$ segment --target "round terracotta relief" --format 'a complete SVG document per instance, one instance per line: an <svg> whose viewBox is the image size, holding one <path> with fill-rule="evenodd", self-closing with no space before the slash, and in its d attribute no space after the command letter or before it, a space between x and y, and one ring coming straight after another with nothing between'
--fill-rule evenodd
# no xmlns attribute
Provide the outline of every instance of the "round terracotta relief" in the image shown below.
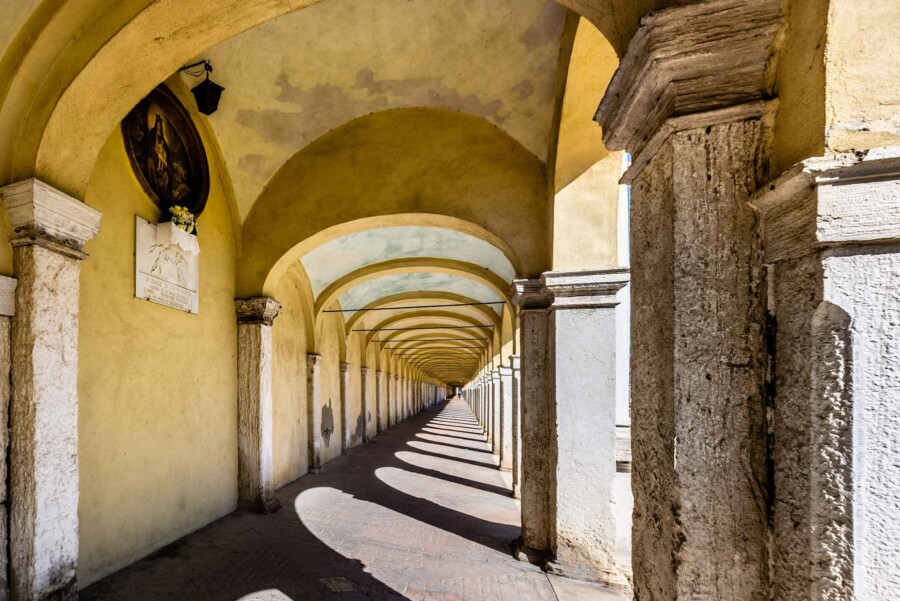
<svg viewBox="0 0 900 601"><path fill-rule="evenodd" d="M132 110L121 123L126 151L136 176L144 190L167 217L169 208L178 205L185 207L196 217L203 212L209 192L209 172L207 158L201 138L186 109L172 92L163 86L158 86Z"/></svg>

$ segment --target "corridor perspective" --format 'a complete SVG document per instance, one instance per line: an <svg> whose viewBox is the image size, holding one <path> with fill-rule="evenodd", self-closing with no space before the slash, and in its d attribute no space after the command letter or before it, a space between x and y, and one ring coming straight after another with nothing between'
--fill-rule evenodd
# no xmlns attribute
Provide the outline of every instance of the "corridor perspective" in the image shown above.
<svg viewBox="0 0 900 601"><path fill-rule="evenodd" d="M169 546L126 569L85 589L82 600L123 601L132 599L276 601L314 599L398 599L421 600L490 599L618 601L625 598L620 591L545 574L535 566L513 559L508 543L519 535L519 517L508 475L497 470L497 457L492 455L474 415L461 400L451 400L411 420L350 455L330 463L319 475L308 475L277 491L284 509L270 517L237 512Z"/></svg>
<svg viewBox="0 0 900 601"><path fill-rule="evenodd" d="M324 599L738 601L900 601L900 0L0 0L0 601L148 600L289 601Z"/></svg>

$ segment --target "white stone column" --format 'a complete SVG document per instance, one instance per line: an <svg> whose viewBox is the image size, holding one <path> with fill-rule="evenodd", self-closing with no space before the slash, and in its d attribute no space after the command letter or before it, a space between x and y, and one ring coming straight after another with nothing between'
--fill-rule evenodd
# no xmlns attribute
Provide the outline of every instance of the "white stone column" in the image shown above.
<svg viewBox="0 0 900 601"><path fill-rule="evenodd" d="M501 419L502 411L501 407L502 401L502 394L500 376L499 370L492 370L490 373L490 387L492 400L491 423L491 429L492 453L499 456L501 451Z"/></svg>
<svg viewBox="0 0 900 601"><path fill-rule="evenodd" d="M512 454L513 464L512 468L513 498L521 498L522 446L522 439L521 382L521 357L513 354L510 358L511 369L512 425Z"/></svg>
<svg viewBox="0 0 900 601"><path fill-rule="evenodd" d="M682 600L708 598L762 601L768 598L770 569L768 516L767 425L766 280L757 215L746 201L762 182L774 108L769 68L782 18L782 1L739 2L714 0L645 15L597 112L607 149L630 151L634 162L622 181L632 184L632 352L631 371L634 511L633 564L635 598Z"/></svg>
<svg viewBox="0 0 900 601"><path fill-rule="evenodd" d="M368 379L370 368L361 365L360 372L360 388L363 422L362 441L367 444L370 439L370 424L373 424L373 420L377 414L377 410L371 407L372 401L370 398L372 396L369 391Z"/></svg>
<svg viewBox="0 0 900 601"><path fill-rule="evenodd" d="M500 385L500 408L499 425L500 435L499 447L500 469L504 471L513 471L513 422L512 371L510 367L501 366L498 370Z"/></svg>
<svg viewBox="0 0 900 601"><path fill-rule="evenodd" d="M280 304L273 299L265 297L235 300L238 340L238 503L241 508L262 513L272 513L280 508L280 502L274 497L272 375L272 325L281 308Z"/></svg>
<svg viewBox="0 0 900 601"><path fill-rule="evenodd" d="M350 452L352 447L352 401L349 396L350 392L350 371L352 367L350 363L340 362L339 367L340 407L341 417L341 445L342 453L346 454Z"/></svg>
<svg viewBox="0 0 900 601"><path fill-rule="evenodd" d="M376 371L375 390L375 394L376 400L375 404L376 414L376 434L381 435L385 428L385 422L386 412L383 407L386 396L383 395L382 390L384 380L382 371Z"/></svg>
<svg viewBox="0 0 900 601"><path fill-rule="evenodd" d="M751 201L762 214L769 293L769 308L775 322L775 395L772 426L775 493L773 532L774 599L781 601L796 599L900 599L900 346L900 151L895 148L805 161L759 191Z"/></svg>
<svg viewBox="0 0 900 601"><path fill-rule="evenodd" d="M322 424L322 409L320 375L320 370L323 358L317 354L307 354L307 436L308 440L309 468L310 473L316 474L320 472L322 464L323 437Z"/></svg>
<svg viewBox="0 0 900 601"><path fill-rule="evenodd" d="M88 256L83 252L84 244L98 233L100 213L85 204L33 178L6 187L0 191L12 229L13 258L18 284L12 328L12 390L10 407L9 502L11 597L16 600L49 599L74 599L77 595L76 571L79 549L78 520L79 479L78 462L78 331L80 262Z"/></svg>
<svg viewBox="0 0 900 601"><path fill-rule="evenodd" d="M525 553L545 552L545 568L553 572L623 586L625 581L616 568L615 475L615 402L616 398L615 321L616 294L628 281L628 270L547 272L537 284L533 280L516 282L516 303L523 307L523 376L534 369L523 384L525 395L531 394L531 385L539 386L534 397L525 396L528 461L525 465L522 503L523 527L528 520L532 545ZM542 384L534 381L539 377L547 378ZM546 510L547 516L533 515ZM533 348L543 342L545 349ZM531 456L534 449L543 455Z"/></svg>

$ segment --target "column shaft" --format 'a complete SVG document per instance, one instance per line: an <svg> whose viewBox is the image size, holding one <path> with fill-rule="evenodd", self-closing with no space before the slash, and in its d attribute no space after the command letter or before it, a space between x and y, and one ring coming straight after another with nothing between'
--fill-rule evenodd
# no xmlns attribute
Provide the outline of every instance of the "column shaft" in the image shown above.
<svg viewBox="0 0 900 601"><path fill-rule="evenodd" d="M320 371L322 356L315 354L307 354L307 428L309 463L309 473L319 473L322 465L323 439L323 417L320 384ZM330 436L332 432L329 430L326 435Z"/></svg>
<svg viewBox="0 0 900 601"><path fill-rule="evenodd" d="M342 453L349 453L352 447L353 430L351 422L352 420L352 401L350 397L350 381L349 383L351 365L348 363L339 363L340 401L341 423L341 445Z"/></svg>
<svg viewBox="0 0 900 601"><path fill-rule="evenodd" d="M499 446L500 464L500 470L511 471L513 467L513 410L512 369L508 367L499 367L500 387L500 415L499 419L500 427L500 442Z"/></svg>
<svg viewBox="0 0 900 601"><path fill-rule="evenodd" d="M281 507L274 495L274 472L272 450L273 409L272 404L272 323L281 307L274 299L259 297L235 302L238 326L238 502L242 508L263 513L271 513Z"/></svg>

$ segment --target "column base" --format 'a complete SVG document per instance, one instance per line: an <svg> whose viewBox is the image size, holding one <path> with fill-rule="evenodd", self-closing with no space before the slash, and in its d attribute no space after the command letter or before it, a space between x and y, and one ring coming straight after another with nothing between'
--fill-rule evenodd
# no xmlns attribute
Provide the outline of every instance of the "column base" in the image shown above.
<svg viewBox="0 0 900 601"><path fill-rule="evenodd" d="M593 582L625 591L630 593L631 589L629 581L617 570L611 570L579 562L563 560L556 558L546 560L541 567L547 573L578 580Z"/></svg>
<svg viewBox="0 0 900 601"><path fill-rule="evenodd" d="M541 565L545 562L549 552L528 547L524 543L521 537L511 542L513 557L519 561L530 563L536 565Z"/></svg>
<svg viewBox="0 0 900 601"><path fill-rule="evenodd" d="M51 589L40 592L35 598L48 601L79 601L77 581L74 577L67 582Z"/></svg>
<svg viewBox="0 0 900 601"><path fill-rule="evenodd" d="M244 511L267 515L272 514L281 509L282 505L278 499L274 497L270 497L265 499L261 499L253 502L243 502L239 504L239 508Z"/></svg>

